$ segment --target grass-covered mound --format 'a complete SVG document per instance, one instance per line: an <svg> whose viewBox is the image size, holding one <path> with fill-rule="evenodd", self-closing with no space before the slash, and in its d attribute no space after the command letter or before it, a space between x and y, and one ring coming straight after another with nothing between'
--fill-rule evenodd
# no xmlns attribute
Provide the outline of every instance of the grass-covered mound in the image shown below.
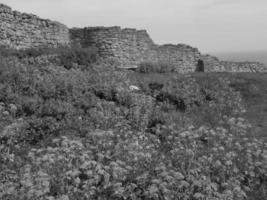
<svg viewBox="0 0 267 200"><path fill-rule="evenodd" d="M237 92L238 87L231 82L231 78L215 75L211 78L196 74L183 76L172 74L145 74L116 71L114 66L108 63L99 65L93 62L85 63L76 63L83 58L79 57L74 63L81 67L67 67L61 63L56 66L26 65L12 65L2 62L0 68L0 142L0 200L31 199L63 200L84 199L193 199L234 199L265 199L267 187L267 144L263 137L254 138L254 131L250 124L244 117L246 113L246 106L242 100L243 91ZM132 90L130 85L137 85L141 90Z"/></svg>

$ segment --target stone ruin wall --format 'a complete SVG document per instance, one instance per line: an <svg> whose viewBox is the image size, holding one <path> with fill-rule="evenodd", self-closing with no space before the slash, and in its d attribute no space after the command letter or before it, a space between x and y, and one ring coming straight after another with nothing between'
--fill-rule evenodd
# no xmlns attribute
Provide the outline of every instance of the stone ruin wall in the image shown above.
<svg viewBox="0 0 267 200"><path fill-rule="evenodd" d="M221 61L222 67L223 65L222 71L231 72L267 72L267 68L264 64L257 62L235 62L225 61Z"/></svg>
<svg viewBox="0 0 267 200"><path fill-rule="evenodd" d="M220 72L222 69L221 63L218 58L213 56L207 55L202 55L201 58L201 60L203 60L206 73L207 72L211 72L213 71Z"/></svg>
<svg viewBox="0 0 267 200"><path fill-rule="evenodd" d="M201 58L203 60L205 68L205 72L267 72L267 66L259 62L239 62L225 61L221 61L217 58L213 56L207 55L202 55Z"/></svg>
<svg viewBox="0 0 267 200"><path fill-rule="evenodd" d="M98 48L100 55L104 58L111 58L116 60L121 67L130 67L137 66L143 62L160 62L165 64L169 64L174 66L177 72L182 73L195 71L199 59L204 60L204 67L206 72L260 72L267 71L267 68L263 64L255 62L234 62L220 61L215 57L207 55L201 55L198 49L182 44L174 45L170 44L164 45L156 45L145 30L127 29L122 29L119 27L101 27L77 28L69 29L64 25L57 22L39 18L35 15L22 13L13 10L6 5L0 4L0 46L5 46L10 48L21 49L43 47L52 47L63 46L73 44L78 44L84 47L94 46Z"/></svg>
<svg viewBox="0 0 267 200"><path fill-rule="evenodd" d="M176 71L180 73L193 72L195 71L199 58L200 60L201 55L198 49L192 47L187 45L181 44L175 45L171 45L167 44L169 45L161 45L157 46L157 57L159 62L167 63L172 65L175 66Z"/></svg>
<svg viewBox="0 0 267 200"><path fill-rule="evenodd" d="M142 61L147 55L149 49L153 48L153 41L149 37L146 31L140 30L142 31L137 31L133 29L122 29L119 27L89 27L82 29L71 29L70 31L71 39L74 44L79 44L83 47L87 47L94 46L98 48L100 56L104 58L109 58L111 57L117 59L122 65L129 64L136 64L137 59L138 60Z"/></svg>
<svg viewBox="0 0 267 200"><path fill-rule="evenodd" d="M195 70L197 62L200 57L200 54L198 50L187 45L177 44L179 45L156 45L145 30L127 29L122 29L119 27L89 27L84 29L75 28L70 30L71 39L74 44L83 46L84 47L94 46L98 48L100 55L105 58L112 58L117 60L119 64L123 67L131 67L136 66L143 62L158 62L175 66L176 71L181 73L188 72L192 72Z"/></svg>
<svg viewBox="0 0 267 200"><path fill-rule="evenodd" d="M17 49L34 48L42 46L51 47L66 45L70 42L69 37L69 32L68 28L64 25L57 22L38 18L37 16L31 14L21 13L13 10L9 7L0 3L0 46L4 46Z"/></svg>
<svg viewBox="0 0 267 200"><path fill-rule="evenodd" d="M203 60L204 64L205 72L265 72L267 69L263 64L256 62L239 62L221 61L217 58L209 55L201 55L197 48L182 44L174 45L173 44L159 45L155 44L148 34L145 30L127 29L122 29L116 26L114 27L96 27L78 28L70 29L71 41L76 44L86 47L94 46L98 48L100 55L104 58L114 58L122 68L137 66L143 62L156 62L173 65L178 73L195 72L198 60Z"/></svg>

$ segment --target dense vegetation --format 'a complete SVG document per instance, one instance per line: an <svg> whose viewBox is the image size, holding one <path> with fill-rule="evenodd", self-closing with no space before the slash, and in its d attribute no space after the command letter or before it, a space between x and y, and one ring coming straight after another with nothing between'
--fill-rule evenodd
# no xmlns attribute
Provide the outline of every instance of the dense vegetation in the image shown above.
<svg viewBox="0 0 267 200"><path fill-rule="evenodd" d="M54 64L59 64L57 65L63 66L67 69L73 68L74 67L78 65L81 66L85 67L94 63L96 63L99 58L98 53L98 49L96 48L83 48L76 46L75 46L71 48L65 47L51 48L47 47L39 48L26 49L22 50L10 49L3 46L0 46L0 58L15 58L21 60L26 59L32 59L44 56L53 56L57 59L54 59Z"/></svg>
<svg viewBox="0 0 267 200"><path fill-rule="evenodd" d="M137 71L141 73L166 73L175 72L175 66L172 65L172 64L161 62L150 62L146 61L148 62L143 62L138 66Z"/></svg>
<svg viewBox="0 0 267 200"><path fill-rule="evenodd" d="M116 66L109 62L98 64L95 51L87 49L68 49L61 53L56 52L60 57L60 62L50 66L14 64L2 60L0 67L0 116L1 120L0 147L0 199L6 200L33 199L49 200L100 199L151 199L176 199L187 200L204 199L217 200L266 199L267 183L267 138L255 136L253 127L246 119L246 105L242 99L245 93L239 82L233 82L234 79L221 74L211 75L196 74L186 75L130 72L116 71ZM132 90L132 85L138 86L141 90Z"/></svg>

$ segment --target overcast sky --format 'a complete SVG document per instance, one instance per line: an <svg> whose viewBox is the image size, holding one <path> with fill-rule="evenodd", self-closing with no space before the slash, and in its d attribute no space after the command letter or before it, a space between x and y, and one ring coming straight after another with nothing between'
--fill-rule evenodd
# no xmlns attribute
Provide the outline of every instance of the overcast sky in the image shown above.
<svg viewBox="0 0 267 200"><path fill-rule="evenodd" d="M0 0L0 2L11 6L13 9L38 15L43 18L47 18L59 21L70 27L99 26L112 26L116 25L124 27L143 29L147 30L155 43L161 44L166 43L185 43L198 48L203 53L243 51L267 50L267 0Z"/></svg>

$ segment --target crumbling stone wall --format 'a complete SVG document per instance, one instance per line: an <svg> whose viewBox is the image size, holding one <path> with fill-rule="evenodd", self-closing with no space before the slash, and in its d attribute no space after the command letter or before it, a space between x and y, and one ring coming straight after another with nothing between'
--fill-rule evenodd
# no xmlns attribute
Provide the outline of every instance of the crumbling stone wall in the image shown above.
<svg viewBox="0 0 267 200"><path fill-rule="evenodd" d="M201 58L203 60L205 68L205 72L267 72L267 68L264 64L257 62L239 62L225 61L221 61L217 58L213 56L207 55L202 55Z"/></svg>
<svg viewBox="0 0 267 200"><path fill-rule="evenodd" d="M80 45L84 47L94 46L98 48L100 55L104 58L112 58L116 60L121 67L130 68L138 65L143 62L158 62L174 66L177 72L182 73L192 72L196 71L197 63L201 60L204 64L204 72L260 72L267 71L267 68L263 64L255 62L237 62L221 61L217 58L209 55L201 55L197 48L182 44L174 45L173 44L159 45L155 44L148 34L145 30L128 29L122 29L117 26L113 27L96 27L78 28L70 29L71 40L73 44Z"/></svg>
<svg viewBox="0 0 267 200"><path fill-rule="evenodd" d="M160 45L156 47L157 56L156 60L159 62L167 63L174 66L177 72L181 73L194 72L196 68L199 59L201 55L197 48L194 48L190 46L182 44L175 45L171 45L170 44L166 45Z"/></svg>
<svg viewBox="0 0 267 200"><path fill-rule="evenodd" d="M267 72L267 69L265 65L261 63L257 62L235 62L225 61L221 61L222 67L223 65L222 71L231 72Z"/></svg>
<svg viewBox="0 0 267 200"><path fill-rule="evenodd" d="M80 45L84 47L93 46L97 47L101 56L105 58L113 58L117 60L121 66L128 67L138 65L143 62L159 62L169 64L175 66L177 72L181 72L182 73L187 72L194 71L198 60L200 56L200 54L198 50L187 45L180 44L176 45L156 45L145 30L127 29L122 29L119 27L90 27L82 29L75 28L70 30L71 39L73 42L73 44Z"/></svg>
<svg viewBox="0 0 267 200"><path fill-rule="evenodd" d="M111 58L116 60L121 67L128 67L137 66L143 62L157 62L171 65L175 67L176 71L180 73L193 72L195 71L200 60L204 62L204 72L221 72L225 71L232 72L260 72L267 71L267 68L263 64L255 62L232 62L220 61L215 57L207 55L201 55L198 49L182 44L174 45L170 44L164 45L156 45L145 30L128 29L122 29L119 27L102 27L74 28L69 30L65 25L52 21L38 18L37 16L13 11L10 7L0 4L0 45L6 46L11 48L22 49L39 47L43 46L52 47L62 46L71 44L80 45L84 47L94 46L98 48L100 56L104 58Z"/></svg>
<svg viewBox="0 0 267 200"><path fill-rule="evenodd" d="M42 46L46 46L55 47L61 45L66 45L70 42L69 37L69 32L68 28L64 25L57 22L38 18L37 16L30 14L21 13L13 10L9 7L0 3L0 45L18 49L29 48L33 48Z"/></svg>
<svg viewBox="0 0 267 200"><path fill-rule="evenodd" d="M134 29L122 29L119 27L89 27L82 29L71 29L70 31L72 40L74 44L79 44L84 47L93 46L97 47L101 56L105 58L111 57L116 58L120 61L121 64L135 64L137 60L141 61L147 56L148 52L154 45L154 44L145 30L138 31Z"/></svg>
<svg viewBox="0 0 267 200"><path fill-rule="evenodd" d="M204 71L207 72L220 72L224 70L222 65L219 59L216 57L208 55L203 55L202 54L201 59L204 63Z"/></svg>

